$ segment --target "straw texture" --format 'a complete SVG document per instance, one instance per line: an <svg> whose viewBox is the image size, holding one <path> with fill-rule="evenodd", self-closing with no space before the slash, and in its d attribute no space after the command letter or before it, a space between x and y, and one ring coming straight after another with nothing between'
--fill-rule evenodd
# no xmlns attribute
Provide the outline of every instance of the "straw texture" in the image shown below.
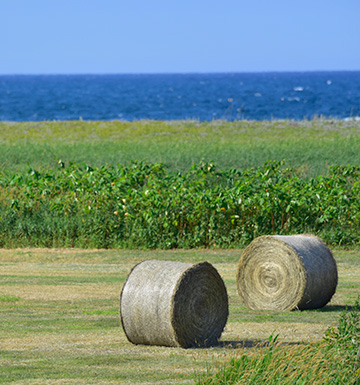
<svg viewBox="0 0 360 385"><path fill-rule="evenodd" d="M217 344L227 321L228 313L228 298L226 288L222 279L216 269L210 264L206 262L192 264L168 261L147 260L142 262L134 267L128 276L121 293L120 300L120 309L122 326L129 341L136 344L160 345L173 347L178 346L186 348L201 346L209 346Z"/></svg>
<svg viewBox="0 0 360 385"><path fill-rule="evenodd" d="M321 239L310 235L276 236L262 236L254 239L244 251L239 260L237 274L237 286L239 295L243 302L248 308L256 310L287 310L298 309L302 310L320 308L324 306L329 302L336 290L338 278L336 262L331 252Z"/></svg>

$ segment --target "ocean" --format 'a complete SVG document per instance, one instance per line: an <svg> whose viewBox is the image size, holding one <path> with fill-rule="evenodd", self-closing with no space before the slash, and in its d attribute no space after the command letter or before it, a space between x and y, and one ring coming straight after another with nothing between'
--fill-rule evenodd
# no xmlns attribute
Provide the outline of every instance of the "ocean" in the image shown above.
<svg viewBox="0 0 360 385"><path fill-rule="evenodd" d="M342 119L360 119L360 71L338 72L279 72L257 73L182 74L136 74L102 75L6 75L0 76L0 121L91 120L120 120L129 121L145 119L158 120L197 120L201 121L224 120L267 120L288 119L299 120L320 117Z"/></svg>

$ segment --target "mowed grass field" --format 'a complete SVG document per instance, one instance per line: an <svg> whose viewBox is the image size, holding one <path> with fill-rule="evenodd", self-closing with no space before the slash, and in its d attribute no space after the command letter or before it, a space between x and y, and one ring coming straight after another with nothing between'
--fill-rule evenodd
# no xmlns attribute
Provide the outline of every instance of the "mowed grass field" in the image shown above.
<svg viewBox="0 0 360 385"><path fill-rule="evenodd" d="M331 302L323 309L308 311L276 312L247 310L241 303L237 294L235 278L237 263L242 250L182 250L172 251L46 249L27 249L9 250L1 249L0 257L0 383L29 384L192 384L198 375L225 362L244 354L252 355L261 354L261 344L269 340L270 335L279 335L278 341L286 346L313 343L321 340L327 328L337 323L340 313L353 304L360 291L360 250L333 249L339 272L339 281L336 293ZM207 260L215 266L226 283L229 297L230 316L219 346L203 349L189 349L134 345L128 341L122 329L119 314L119 297L122 286L131 268L137 263L147 259L173 260L193 263ZM298 365L306 364L299 356Z"/></svg>

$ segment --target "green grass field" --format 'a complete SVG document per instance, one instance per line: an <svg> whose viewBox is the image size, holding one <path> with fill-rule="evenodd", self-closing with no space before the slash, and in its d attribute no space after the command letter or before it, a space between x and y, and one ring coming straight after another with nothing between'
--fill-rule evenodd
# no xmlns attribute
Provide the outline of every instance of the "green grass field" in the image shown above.
<svg viewBox="0 0 360 385"><path fill-rule="evenodd" d="M223 373L231 376L237 366L245 365L250 377L246 383L258 383L250 378L252 373L266 371L271 375L275 369L265 362L270 360L281 369L304 374L292 382L265 381L260 383L359 384L360 371L354 367L347 368L353 374L342 382L334 380L328 364L345 361L344 351L319 349L319 344L329 326L336 326L347 307L351 309L360 291L360 251L355 244L352 249L334 249L339 271L339 282L336 294L328 306L320 310L284 312L250 311L240 303L235 284L236 267L241 251L236 249L146 250L16 249L0 249L0 383L39 385L78 384L220 384ZM316 119L310 121L236 122L215 121L201 123L197 121L156 122L150 121L126 122L0 122L0 173L25 173L30 168L41 171L58 167L59 160L97 166L116 164L128 164L133 161L163 162L170 171L183 171L202 160L214 162L219 169L259 167L267 160L284 160L304 178L327 174L330 165L360 165L360 122ZM175 260L193 263L207 260L216 267L226 283L229 296L230 316L219 346L206 349L187 349L133 345L126 338L120 324L119 297L122 286L132 266L145 259ZM278 346L275 355L265 344L271 335L278 336ZM358 328L348 343L359 349ZM4 189L1 198L5 201L10 198Z"/></svg>
<svg viewBox="0 0 360 385"><path fill-rule="evenodd" d="M209 122L187 121L146 121L124 122L120 121L96 122L71 121L67 122L0 122L0 167L15 171L27 169L30 165L34 168L54 168L60 159L67 163L71 161L78 163L84 162L93 166L100 166L106 164L125 164L135 160L145 160L152 163L163 162L172 170L184 170L203 159L214 162L222 169L233 168L256 167L262 165L267 159L278 160L286 159L289 165L303 168L304 173L311 176L327 172L328 165L360 164L360 121L348 121L316 119L303 121L238 121L234 122L218 121Z"/></svg>
<svg viewBox="0 0 360 385"><path fill-rule="evenodd" d="M330 304L321 310L284 312L250 311L240 304L235 285L236 264L242 250L189 250L167 251L44 249L27 249L9 250L1 249L0 254L0 383L31 384L180 384L194 383L198 376L244 354L250 357L260 357L265 348L256 346L267 341L270 335L279 335L278 340L285 350L303 348L321 340L328 326L337 324L338 317L347 306L353 304L360 290L359 250L335 250L334 254L338 264L339 280L337 291ZM230 316L219 347L204 349L188 349L133 345L127 339L120 325L119 308L119 296L124 281L132 266L145 259L177 260L192 263L207 260L216 267L226 283L229 296ZM299 360L299 365L308 365L305 361Z"/></svg>

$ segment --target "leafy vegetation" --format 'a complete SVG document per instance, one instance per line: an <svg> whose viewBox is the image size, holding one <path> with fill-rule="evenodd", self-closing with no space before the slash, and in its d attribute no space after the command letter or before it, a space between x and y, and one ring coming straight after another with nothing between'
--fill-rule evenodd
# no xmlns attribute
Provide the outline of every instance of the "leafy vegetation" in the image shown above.
<svg viewBox="0 0 360 385"><path fill-rule="evenodd" d="M311 178L301 177L301 170L289 167L283 162L268 162L257 168L218 170L213 163L203 162L182 173L169 171L161 164L152 164L136 162L126 166L105 166L98 168L75 164L66 165L61 161L55 170L39 170L29 169L27 173L0 173L0 247L40 246L53 247L70 246L104 248L180 248L203 247L236 247L246 245L255 237L266 234L314 233L333 245L347 245L358 244L360 237L358 230L360 222L360 166L344 166L330 167L328 175Z"/></svg>

